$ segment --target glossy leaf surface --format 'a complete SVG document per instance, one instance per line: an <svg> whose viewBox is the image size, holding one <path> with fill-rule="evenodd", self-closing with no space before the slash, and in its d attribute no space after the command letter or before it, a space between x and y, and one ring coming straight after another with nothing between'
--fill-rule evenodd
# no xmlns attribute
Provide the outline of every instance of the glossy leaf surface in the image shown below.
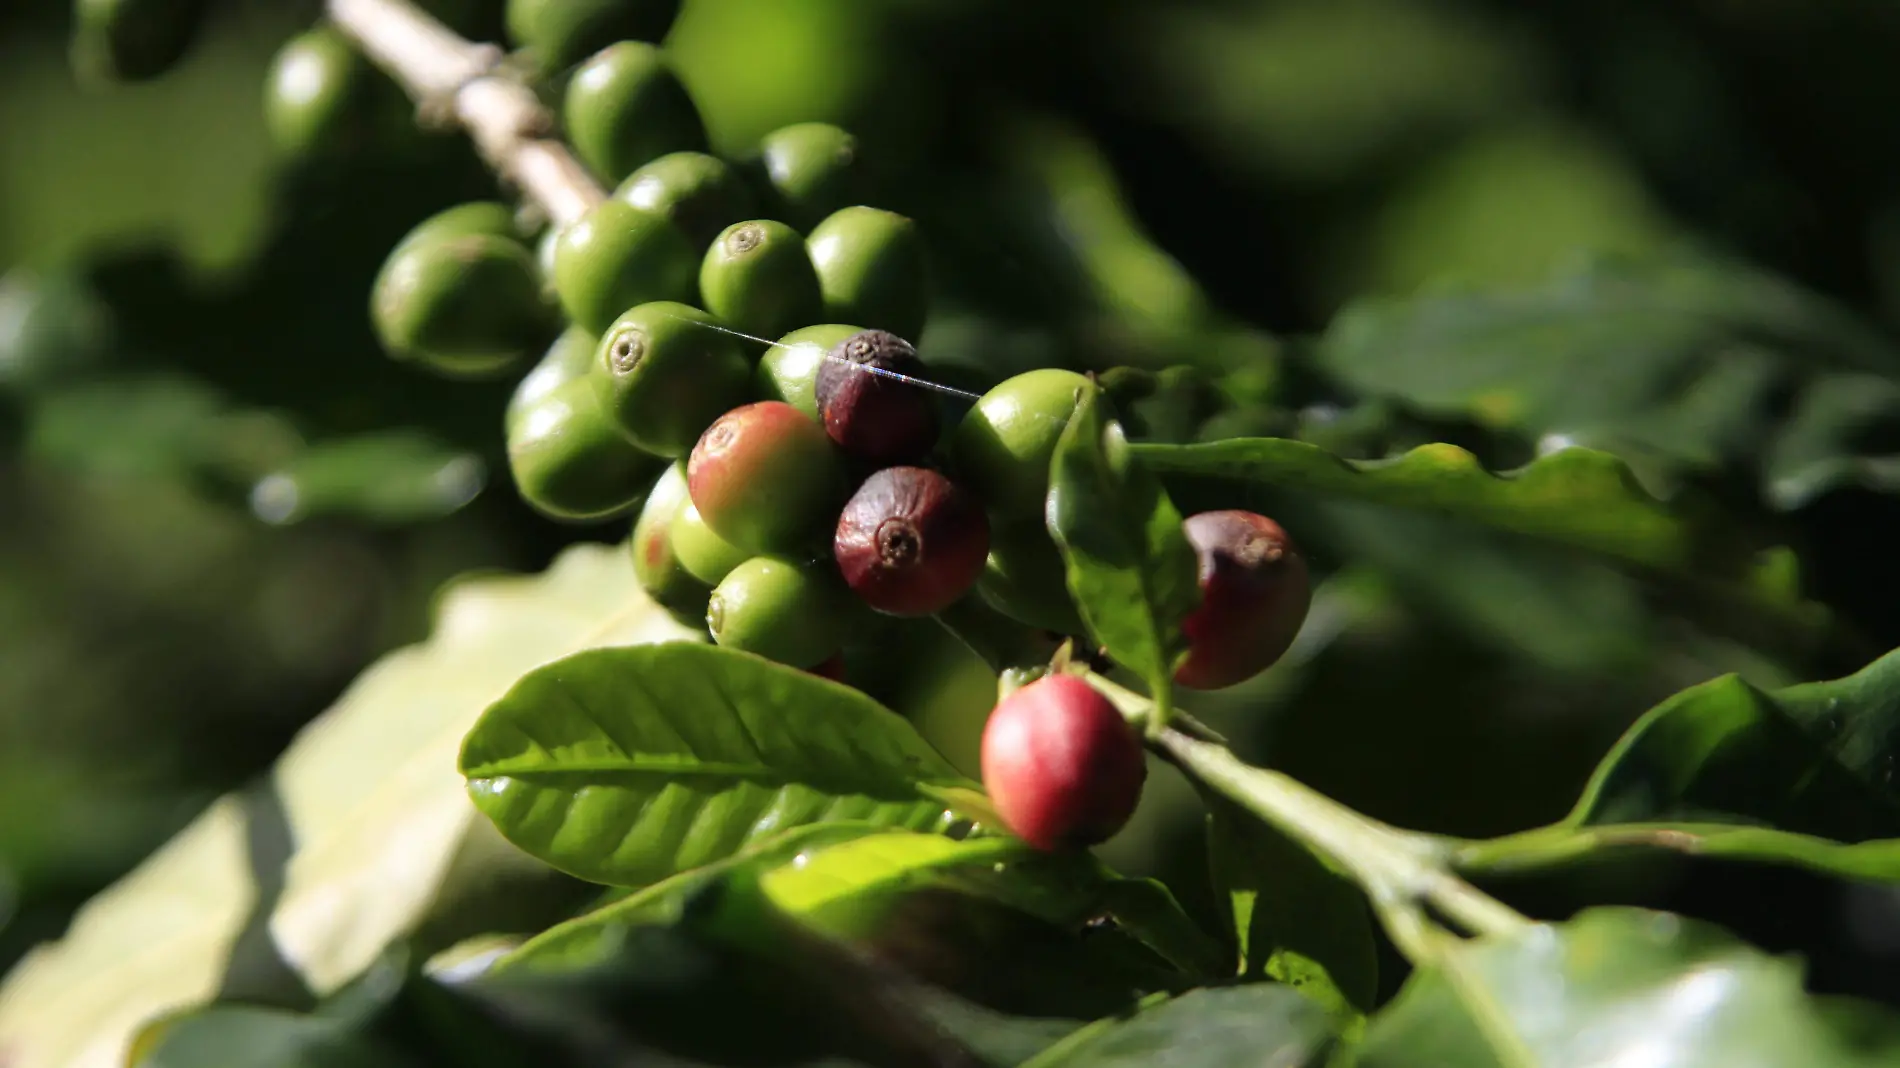
<svg viewBox="0 0 1900 1068"><path fill-rule="evenodd" d="M481 717L462 748L461 763L471 797L511 842L557 867L592 881L638 886L726 857L763 837L806 824L852 819L921 830L947 827L953 819L919 784L963 785L964 780L907 722L856 690L754 656L709 646L673 644L579 654L527 675Z"/></svg>

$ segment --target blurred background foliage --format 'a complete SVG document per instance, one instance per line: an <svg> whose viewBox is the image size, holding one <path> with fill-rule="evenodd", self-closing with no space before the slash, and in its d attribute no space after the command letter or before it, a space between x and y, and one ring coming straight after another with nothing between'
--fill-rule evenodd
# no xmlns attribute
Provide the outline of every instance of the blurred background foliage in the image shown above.
<svg viewBox="0 0 1900 1068"><path fill-rule="evenodd" d="M941 301L921 347L946 380L975 390L1032 365L1196 367L1135 406L1131 421L1155 439L1258 433L1300 437L1357 458L1452 440L1501 470L1569 440L1616 450L1657 490L1703 492L1759 543L1794 548L1802 591L1838 616L1825 637L1768 637L1596 562L1421 516L1280 494L1249 499L1294 530L1327 578L1296 652L1269 674L1197 707L1260 758L1388 821L1465 835L1506 832L1559 816L1615 734L1663 694L1730 670L1766 685L1842 672L1900 641L1894 589L1900 454L1900 147L1887 130L1899 99L1900 12L1869 0L1553 0L1061 0L686 0L668 43L721 151L739 153L778 125L828 119L857 131L882 174L878 202L918 216L932 240ZM79 85L66 63L65 0L21 0L0 7L0 863L0 966L62 927L75 904L128 868L217 793L251 777L374 656L423 634L432 590L468 570L540 568L566 543L623 538L624 523L563 527L531 514L510 486L498 428L510 383L447 383L382 356L366 323L369 282L392 242L425 213L495 190L459 137L432 131L295 169L274 160L260 112L263 73L278 43L316 16L312 2L227 0L202 46L174 76L131 89ZM933 630L900 628L901 650L863 680L968 766L990 683ZM1107 852L1125 870L1166 875L1199 911L1204 857L1186 786L1159 775L1141 816ZM495 40L499 13L476 1L454 8L465 30Z"/></svg>

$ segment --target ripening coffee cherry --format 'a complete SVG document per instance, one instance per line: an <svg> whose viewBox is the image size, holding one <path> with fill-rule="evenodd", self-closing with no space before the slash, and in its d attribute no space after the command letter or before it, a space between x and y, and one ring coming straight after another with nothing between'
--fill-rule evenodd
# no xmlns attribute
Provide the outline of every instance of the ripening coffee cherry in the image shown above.
<svg viewBox="0 0 1900 1068"><path fill-rule="evenodd" d="M803 566L788 559L766 556L752 558L732 570L715 588L708 602L706 622L714 641L721 646L750 652L790 666L808 669L823 663L839 652L853 620L849 594L835 574L821 566Z"/></svg>
<svg viewBox="0 0 1900 1068"><path fill-rule="evenodd" d="M72 64L87 77L115 81L134 82L151 80L171 70L194 44L205 21L208 0L73 0L73 34L70 46Z"/></svg>
<svg viewBox="0 0 1900 1068"><path fill-rule="evenodd" d="M694 296L699 257L686 237L664 216L609 199L589 210L582 218L560 230L553 254L553 283L561 306L573 323L603 333L618 316L637 305L654 301L690 301Z"/></svg>
<svg viewBox="0 0 1900 1068"><path fill-rule="evenodd" d="M473 378L499 374L543 345L555 331L555 316L545 299L532 256L519 242L484 233L405 241L388 258L375 281L371 302L372 322L382 347L397 359L414 360L444 375Z"/></svg>
<svg viewBox="0 0 1900 1068"><path fill-rule="evenodd" d="M675 557L683 568L695 578L709 586L716 586L728 574L752 555L728 542L710 529L689 499L674 517L669 534Z"/></svg>
<svg viewBox="0 0 1900 1068"><path fill-rule="evenodd" d="M994 609L1024 624L1060 634L1076 636L1088 634L1067 587L1066 564L1039 517L992 529L989 553L976 587L981 598Z"/></svg>
<svg viewBox="0 0 1900 1068"><path fill-rule="evenodd" d="M843 466L830 440L816 423L786 403L768 401L749 404L726 413L708 427L694 448L688 466L690 494L706 523L726 540L753 553L798 553L819 548L831 537L838 509L849 492Z"/></svg>
<svg viewBox="0 0 1900 1068"><path fill-rule="evenodd" d="M820 418L830 438L850 455L881 464L907 463L922 458L936 444L939 431L937 398L924 384L925 369L914 348L901 338L884 330L866 330L837 342L818 369L814 392Z"/></svg>
<svg viewBox="0 0 1900 1068"><path fill-rule="evenodd" d="M604 47L580 66L568 83L563 102L563 122L570 141L579 158L608 184L618 183L642 165L666 153L705 149L705 131L697 108L657 45L626 39Z"/></svg>
<svg viewBox="0 0 1900 1068"><path fill-rule="evenodd" d="M1286 652L1304 621L1311 601L1307 565L1284 530L1270 518L1240 509L1198 513L1185 521L1184 530L1199 559L1200 606L1182 622L1189 654L1175 673L1176 682L1193 689L1218 689L1237 684L1266 670Z"/></svg>
<svg viewBox="0 0 1900 1068"><path fill-rule="evenodd" d="M264 109L267 130L280 155L292 160L350 157L395 140L412 127L411 111L397 86L381 73L336 29L325 24L295 36L278 50L266 75Z"/></svg>
<svg viewBox="0 0 1900 1068"><path fill-rule="evenodd" d="M839 209L862 201L867 191L856 137L838 126L820 122L790 125L766 135L761 141L758 158L752 164L771 193L771 210L800 228L809 228Z"/></svg>
<svg viewBox="0 0 1900 1068"><path fill-rule="evenodd" d="M981 756L982 781L1005 827L1032 846L1045 851L1092 846L1107 840L1127 824L1140 798L1147 773L1143 749L1133 729L1110 702L1081 679L1068 675L1052 675L1023 686L997 705L984 728Z"/></svg>
<svg viewBox="0 0 1900 1068"><path fill-rule="evenodd" d="M817 318L821 307L817 279L801 236L784 223L768 220L753 220L730 225L711 243L702 262L699 277L700 295L708 310L735 329L757 338L772 339Z"/></svg>
<svg viewBox="0 0 1900 1068"><path fill-rule="evenodd" d="M755 392L763 399L782 401L793 406L814 420L820 419L816 398L816 379L833 347L846 338L862 332L861 327L838 324L823 324L804 327L784 335L761 358L755 374Z"/></svg>
<svg viewBox="0 0 1900 1068"><path fill-rule="evenodd" d="M806 669L809 673L835 682L845 683L847 666L843 653L838 653L816 666Z"/></svg>
<svg viewBox="0 0 1900 1068"><path fill-rule="evenodd" d="M505 411L505 424L511 426L528 408L556 389L585 375L591 366L598 346L598 338L579 327L569 326L550 346L535 366L521 378L511 396Z"/></svg>
<svg viewBox="0 0 1900 1068"><path fill-rule="evenodd" d="M590 374L605 412L631 442L658 456L686 456L712 421L747 399L752 368L737 338L716 328L718 322L701 309L675 302L649 302L632 308L617 318L601 336L596 363Z"/></svg>
<svg viewBox="0 0 1900 1068"><path fill-rule="evenodd" d="M684 623L696 627L703 626L711 587L684 570L672 546L671 531L673 522L690 504L684 463L676 462L667 466L649 491L633 528L629 543L636 579L650 597Z"/></svg>
<svg viewBox="0 0 1900 1068"><path fill-rule="evenodd" d="M666 462L629 444L603 414L590 383L580 378L555 388L518 410L508 422L506 444L510 469L520 496L541 514L554 519L573 522L601 522L622 515L637 502Z"/></svg>
<svg viewBox="0 0 1900 1068"><path fill-rule="evenodd" d="M870 207L850 206L831 214L810 231L806 243L819 279L825 317L836 322L858 322L908 338L918 338L924 326L928 302L928 288L923 244L915 222L906 216Z"/></svg>
<svg viewBox="0 0 1900 1068"><path fill-rule="evenodd" d="M725 227L754 215L754 199L737 172L724 160L704 152L680 151L661 156L634 170L614 192L614 199L670 218L696 249L704 249Z"/></svg>
<svg viewBox="0 0 1900 1068"><path fill-rule="evenodd" d="M989 528L981 503L938 472L918 467L890 467L872 474L848 501L838 520L833 547L838 568L852 591L875 611L898 616L925 616L941 611L967 593L983 570L989 546Z"/></svg>
<svg viewBox="0 0 1900 1068"><path fill-rule="evenodd" d="M527 54L540 74L548 75L565 69L616 40L657 41L665 35L679 6L679 0L507 0L506 25L509 38Z"/></svg>
<svg viewBox="0 0 1900 1068"><path fill-rule="evenodd" d="M978 400L953 433L950 448L957 476L999 516L1022 522L1042 515L1048 493L1051 461L1061 435L1089 383L1085 376L1066 370L1047 368L1024 373L1003 381Z"/></svg>

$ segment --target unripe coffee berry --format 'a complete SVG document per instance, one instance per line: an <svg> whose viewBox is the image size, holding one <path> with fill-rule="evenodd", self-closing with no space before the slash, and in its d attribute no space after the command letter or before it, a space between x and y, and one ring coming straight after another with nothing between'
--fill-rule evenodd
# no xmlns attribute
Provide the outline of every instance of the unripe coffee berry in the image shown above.
<svg viewBox="0 0 1900 1068"><path fill-rule="evenodd" d="M1079 636L1088 634L1067 587L1066 564L1040 517L992 529L989 553L976 587L980 596L989 606L1020 622L1054 633Z"/></svg>
<svg viewBox="0 0 1900 1068"><path fill-rule="evenodd" d="M1047 851L1091 846L1106 841L1126 825L1139 800L1147 772L1141 741L1115 706L1085 682L1071 675L1053 675L1021 687L994 708L982 734L981 777L998 815L1009 830L1035 848Z"/></svg>
<svg viewBox="0 0 1900 1068"><path fill-rule="evenodd" d="M814 668L839 652L853 616L848 593L827 567L804 566L781 557L756 557L736 567L717 585L707 605L707 627L717 645L750 652L796 668Z"/></svg>
<svg viewBox="0 0 1900 1068"><path fill-rule="evenodd" d="M736 171L726 161L704 152L683 151L666 154L647 163L632 172L615 191L614 198L629 205L667 217L681 230L696 251L702 249L729 225L754 215L755 201Z"/></svg>
<svg viewBox="0 0 1900 1068"><path fill-rule="evenodd" d="M950 448L956 474L1000 516L1023 521L1042 516L1048 491L1052 458L1061 435L1090 381L1082 375L1062 369L1038 369L1009 378L986 393L963 418L952 437Z"/></svg>
<svg viewBox="0 0 1900 1068"><path fill-rule="evenodd" d="M636 579L649 596L681 621L693 626L703 626L711 585L702 582L686 571L677 558L671 539L672 524L679 514L690 505L684 464L677 462L668 466L651 488L634 525L629 543Z"/></svg>
<svg viewBox="0 0 1900 1068"><path fill-rule="evenodd" d="M882 464L906 463L923 457L936 442L939 429L936 399L924 383L925 368L911 344L884 330L867 330L844 339L832 348L816 375L815 396L821 421L832 440L851 455Z"/></svg>
<svg viewBox="0 0 1900 1068"><path fill-rule="evenodd" d="M894 616L925 616L941 611L967 593L982 571L988 551L989 527L980 502L937 472L920 467L892 467L876 472L865 481L842 510L834 539L834 557L847 584L870 608Z"/></svg>
<svg viewBox="0 0 1900 1068"><path fill-rule="evenodd" d="M816 379L831 350L845 338L861 332L861 327L838 324L820 324L801 328L783 336L762 356L755 373L755 393L763 399L782 401L791 405L816 421L820 419L816 399Z"/></svg>
<svg viewBox="0 0 1900 1068"><path fill-rule="evenodd" d="M821 121L790 125L766 135L761 141L758 157L754 165L771 193L772 209L798 227L811 227L835 211L861 201L865 192L860 155L856 138L842 128Z"/></svg>
<svg viewBox="0 0 1900 1068"><path fill-rule="evenodd" d="M593 52L617 40L658 40L666 34L678 5L678 0L508 0L506 7L506 27L509 37L532 61L539 73L549 74L566 69Z"/></svg>
<svg viewBox="0 0 1900 1068"><path fill-rule="evenodd" d="M573 322L595 332L604 332L617 316L638 304L656 301L690 301L695 293L699 255L695 247L666 216L608 199L559 232L553 253L553 282L561 307Z"/></svg>
<svg viewBox="0 0 1900 1068"><path fill-rule="evenodd" d="M1266 516L1239 510L1202 512L1187 519L1183 528L1199 559L1200 606L1182 622L1190 653L1176 671L1175 681L1192 689L1216 689L1234 685L1267 669L1283 655L1299 631L1311 603L1307 566L1283 528Z"/></svg>
<svg viewBox="0 0 1900 1068"><path fill-rule="evenodd" d="M807 239L808 251L818 275L826 319L842 322L856 322L909 338L917 338L923 329L928 308L928 287L923 242L914 221L905 216L875 208L854 205L831 214L810 231Z"/></svg>
<svg viewBox="0 0 1900 1068"><path fill-rule="evenodd" d="M522 499L548 518L572 522L598 522L625 514L641 497L664 462L627 442L599 410L598 401L588 381L576 380L557 387L516 411L508 426L506 445L510 470Z"/></svg>
<svg viewBox="0 0 1900 1068"><path fill-rule="evenodd" d="M369 62L337 29L320 25L287 41L273 57L265 82L264 114L268 133L281 156L293 161L347 157L393 141L414 128L412 116L399 88Z"/></svg>
<svg viewBox="0 0 1900 1068"><path fill-rule="evenodd" d="M693 577L709 586L715 586L740 564L752 556L722 538L705 524L703 518L689 499L674 517L669 534L675 558Z"/></svg>
<svg viewBox="0 0 1900 1068"><path fill-rule="evenodd" d="M535 366L520 379L505 409L505 425L511 427L518 418L538 401L558 388L586 375L591 367L598 345L598 338L581 328L570 326L551 345Z"/></svg>
<svg viewBox="0 0 1900 1068"><path fill-rule="evenodd" d="M728 412L708 427L693 449L688 465L690 494L707 525L732 544L755 553L803 553L823 545L833 532L837 510L848 493L842 462L830 440L816 423L786 403L769 401L746 405Z"/></svg>
<svg viewBox="0 0 1900 1068"><path fill-rule="evenodd" d="M753 337L771 340L818 317L821 306L816 276L806 251L803 238L787 224L770 220L753 220L730 225L711 243L702 262L699 277L700 294L707 309L730 326Z"/></svg>
<svg viewBox="0 0 1900 1068"><path fill-rule="evenodd" d="M717 322L703 310L675 302L650 302L630 309L615 320L601 338L595 367L590 372L606 412L628 439L652 454L671 457L687 455L711 422L747 397L752 368L737 338L717 328Z"/></svg>
<svg viewBox="0 0 1900 1068"><path fill-rule="evenodd" d="M480 377L500 372L541 347L554 332L555 319L545 298L531 254L518 242L485 233L406 241L391 254L374 283L371 304L372 325L384 349L398 359L416 360L439 372L456 377Z"/></svg>
<svg viewBox="0 0 1900 1068"><path fill-rule="evenodd" d="M515 210L500 201L483 200L457 204L428 216L410 229L397 243L391 253L423 241L473 235L486 235L519 241Z"/></svg>
<svg viewBox="0 0 1900 1068"><path fill-rule="evenodd" d="M699 112L658 46L645 42L625 40L604 47L580 66L569 80L563 102L563 125L578 157L606 183L617 183L639 167L669 152L704 149L705 133Z"/></svg>

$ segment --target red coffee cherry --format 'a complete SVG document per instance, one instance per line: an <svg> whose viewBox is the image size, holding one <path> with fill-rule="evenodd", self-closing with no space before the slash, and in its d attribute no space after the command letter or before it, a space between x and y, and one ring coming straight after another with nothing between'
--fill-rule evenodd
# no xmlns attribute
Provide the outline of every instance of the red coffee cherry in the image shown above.
<svg viewBox="0 0 1900 1068"><path fill-rule="evenodd" d="M941 611L966 593L982 573L989 548L988 522L980 502L938 472L918 467L892 467L873 473L850 499L839 518L833 544L834 556L844 577L854 592L875 610L896 616L923 616Z"/></svg>
<svg viewBox="0 0 1900 1068"><path fill-rule="evenodd" d="M1199 556L1202 603L1182 624L1190 652L1174 676L1179 684L1194 689L1218 689L1234 685L1264 671L1284 654L1301 627L1311 603L1307 565L1284 530L1270 518L1240 509L1199 513L1186 520L1183 530Z"/></svg>
<svg viewBox="0 0 1900 1068"><path fill-rule="evenodd" d="M1053 675L1021 687L994 708L984 730L981 757L982 778L997 812L1009 830L1035 848L1047 851L1095 845L1110 838L1125 825L1135 809L1145 781L1146 767L1141 743L1120 712L1103 696L1075 676Z"/></svg>
<svg viewBox="0 0 1900 1068"><path fill-rule="evenodd" d="M735 546L754 554L785 553L800 556L822 547L849 488L840 456L823 431L798 409L780 401L762 401L735 408L710 424L693 448L688 463L689 494L707 527Z"/></svg>
<svg viewBox="0 0 1900 1068"><path fill-rule="evenodd" d="M819 369L814 387L820 417L830 438L848 453L881 464L909 463L923 457L937 441L939 425L936 398L921 382L926 371L912 344L885 330L864 330L836 343Z"/></svg>

